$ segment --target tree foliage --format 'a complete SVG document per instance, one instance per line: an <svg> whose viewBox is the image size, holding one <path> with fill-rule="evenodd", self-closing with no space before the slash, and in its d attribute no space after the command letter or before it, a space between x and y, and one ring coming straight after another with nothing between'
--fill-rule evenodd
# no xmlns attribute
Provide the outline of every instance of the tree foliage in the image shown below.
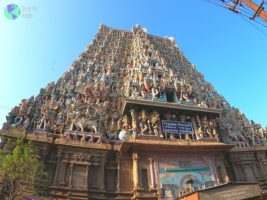
<svg viewBox="0 0 267 200"><path fill-rule="evenodd" d="M10 144L14 146L11 152L7 152L3 150L0 151L0 174L2 185L2 190L3 194L6 194L8 200L12 200L17 198L19 196L25 191L32 191L35 195L40 193L45 192L46 180L47 175L44 170L44 166L38 159L38 155L30 141L26 141L19 137L13 144Z"/></svg>

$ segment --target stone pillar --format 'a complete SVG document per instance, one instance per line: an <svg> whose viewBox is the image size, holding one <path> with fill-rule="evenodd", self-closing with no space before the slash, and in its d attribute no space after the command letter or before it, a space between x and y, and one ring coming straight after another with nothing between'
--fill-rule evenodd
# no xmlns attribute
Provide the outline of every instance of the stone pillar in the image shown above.
<svg viewBox="0 0 267 200"><path fill-rule="evenodd" d="M89 184L89 179L88 174L89 176L90 163L88 163L88 165L86 167L86 173L85 174L86 178L85 176L86 183L85 187L88 188Z"/></svg>
<svg viewBox="0 0 267 200"><path fill-rule="evenodd" d="M117 184L116 189L118 193L120 190L120 160L117 156L116 162L117 166Z"/></svg>
<svg viewBox="0 0 267 200"><path fill-rule="evenodd" d="M91 180L92 181L92 185L91 186L95 188L97 187L97 183L98 173L98 169L99 165L95 165L95 163L92 168L92 172L94 172L92 174L93 176Z"/></svg>
<svg viewBox="0 0 267 200"><path fill-rule="evenodd" d="M58 180L60 185L65 185L65 177L66 167L67 163L65 162L61 162L60 164L60 168L58 169L60 169L58 173L60 174L58 174L59 176Z"/></svg>
<svg viewBox="0 0 267 200"><path fill-rule="evenodd" d="M196 117L192 117L191 119L194 131L193 138L193 139L197 139L195 140L199 139L195 136L197 135L196 132L198 128L197 126Z"/></svg>
<svg viewBox="0 0 267 200"><path fill-rule="evenodd" d="M256 180L256 178L252 169L252 166L250 165L244 165L242 166L243 168L245 173L246 181L250 181L255 182Z"/></svg>
<svg viewBox="0 0 267 200"><path fill-rule="evenodd" d="M212 158L208 160L208 163L211 171L212 177L212 181L216 182L218 180L217 169L215 169L215 165L216 167L215 163L214 158Z"/></svg>
<svg viewBox="0 0 267 200"><path fill-rule="evenodd" d="M264 179L264 176L265 178L267 174L267 170L266 172L263 162L264 158L265 160L265 156L264 152L257 152L256 160L258 164L259 168L260 177Z"/></svg>
<svg viewBox="0 0 267 200"><path fill-rule="evenodd" d="M236 164L233 164L234 173L235 177L235 181L244 181L244 176L241 168L240 165L239 165L235 163Z"/></svg>
<svg viewBox="0 0 267 200"><path fill-rule="evenodd" d="M154 164L154 160L150 158L147 160L149 160L149 164L150 174L151 179L150 184L150 188L153 189L155 188L155 179Z"/></svg>
<svg viewBox="0 0 267 200"><path fill-rule="evenodd" d="M100 170L99 183L100 185L99 186L100 190L104 191L105 189L105 162L103 161L101 161L100 166Z"/></svg>
<svg viewBox="0 0 267 200"><path fill-rule="evenodd" d="M139 181L139 171L138 162L139 158L137 153L133 153L132 157L133 161L133 186L135 190L140 188Z"/></svg>
<svg viewBox="0 0 267 200"><path fill-rule="evenodd" d="M48 153L48 151L46 147L43 147L39 150L41 150L41 153L39 155L41 158L42 162L46 163L45 162L45 159Z"/></svg>
<svg viewBox="0 0 267 200"><path fill-rule="evenodd" d="M72 182L73 170L74 165L72 162L70 165L70 170L69 183L69 188L73 187L72 186Z"/></svg>
<svg viewBox="0 0 267 200"><path fill-rule="evenodd" d="M62 150L59 150L57 156L58 157L57 162L56 170L54 179L53 184L56 185L57 184L57 180L60 167L60 160L62 152Z"/></svg>
<svg viewBox="0 0 267 200"><path fill-rule="evenodd" d="M223 183L226 183L230 181L230 180L225 167L224 158L222 157L221 156L218 160L218 161L217 165L221 167L221 171L223 180L222 179Z"/></svg>

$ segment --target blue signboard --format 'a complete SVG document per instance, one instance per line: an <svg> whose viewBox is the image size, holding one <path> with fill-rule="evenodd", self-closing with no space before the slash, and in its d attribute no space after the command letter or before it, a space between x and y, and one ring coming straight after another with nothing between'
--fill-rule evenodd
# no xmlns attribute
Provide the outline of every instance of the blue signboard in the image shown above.
<svg viewBox="0 0 267 200"><path fill-rule="evenodd" d="M166 120L162 120L162 124L163 132L166 133L183 134L187 133L191 134L195 134L194 133L193 127L191 122L172 121Z"/></svg>

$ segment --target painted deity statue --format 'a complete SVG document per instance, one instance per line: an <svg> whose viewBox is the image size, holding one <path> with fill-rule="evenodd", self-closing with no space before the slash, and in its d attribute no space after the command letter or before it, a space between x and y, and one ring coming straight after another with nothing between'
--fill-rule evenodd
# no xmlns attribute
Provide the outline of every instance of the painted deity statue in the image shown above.
<svg viewBox="0 0 267 200"><path fill-rule="evenodd" d="M184 101L188 102L192 100L190 98L192 94L192 86L183 79L180 81L176 80L174 86L175 86L176 94L179 100L180 101Z"/></svg>
<svg viewBox="0 0 267 200"><path fill-rule="evenodd" d="M144 110L142 110L139 115L139 125L141 130L139 131L141 131L141 135L148 134L149 132L149 121L147 112Z"/></svg>
<svg viewBox="0 0 267 200"><path fill-rule="evenodd" d="M126 140L128 138L130 129L131 129L130 124L130 118L126 115L124 115L121 120L122 125L121 128L122 128L120 132L119 133L118 138L121 140Z"/></svg>
<svg viewBox="0 0 267 200"><path fill-rule="evenodd" d="M159 136L160 134L160 116L158 112L154 111L153 112L151 115L151 125L153 133L155 136Z"/></svg>
<svg viewBox="0 0 267 200"><path fill-rule="evenodd" d="M130 112L131 116L131 122L132 128L131 126L132 132L132 136L134 139L137 135L138 129L138 119L136 111L133 109L132 108Z"/></svg>

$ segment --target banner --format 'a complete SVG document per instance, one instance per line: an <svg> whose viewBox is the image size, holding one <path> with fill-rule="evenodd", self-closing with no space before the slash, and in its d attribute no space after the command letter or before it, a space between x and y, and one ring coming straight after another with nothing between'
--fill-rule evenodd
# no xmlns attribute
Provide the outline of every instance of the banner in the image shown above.
<svg viewBox="0 0 267 200"><path fill-rule="evenodd" d="M187 133L191 134L195 134L194 133L193 127L191 122L172 121L168 120L162 120L162 124L163 132L166 133L183 134Z"/></svg>

